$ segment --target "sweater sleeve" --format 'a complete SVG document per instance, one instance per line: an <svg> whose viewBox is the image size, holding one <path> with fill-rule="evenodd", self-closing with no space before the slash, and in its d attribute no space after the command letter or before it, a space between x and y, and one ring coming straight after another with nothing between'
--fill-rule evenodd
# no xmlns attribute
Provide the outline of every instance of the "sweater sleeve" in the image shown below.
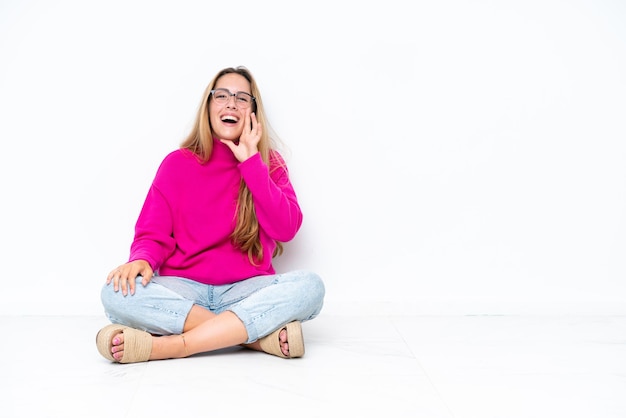
<svg viewBox="0 0 626 418"><path fill-rule="evenodd" d="M302 223L303 216L297 200L297 196L289 179L288 171L283 159L278 153L273 151L269 169L258 153L239 164L241 174L252 195L258 221L260 226L272 239L283 242L287 242L294 238Z"/></svg>
<svg viewBox="0 0 626 418"><path fill-rule="evenodd" d="M162 193L158 190L157 186L153 183L150 188L135 226L135 232L134 239L131 245L129 261L144 260L148 262L154 271L157 271L167 258L171 255L175 248L175 242L173 235L172 213L168 204Z"/></svg>

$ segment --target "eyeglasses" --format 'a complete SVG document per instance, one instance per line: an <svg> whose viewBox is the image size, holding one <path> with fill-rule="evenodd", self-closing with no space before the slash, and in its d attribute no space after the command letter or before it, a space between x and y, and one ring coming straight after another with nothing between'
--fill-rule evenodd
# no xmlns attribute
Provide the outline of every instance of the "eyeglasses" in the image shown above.
<svg viewBox="0 0 626 418"><path fill-rule="evenodd" d="M209 91L213 95L214 101L218 104L223 105L229 102L230 98L234 96L236 105L242 108L248 108L256 98L248 93L239 91L240 92L232 93L227 89L219 88Z"/></svg>

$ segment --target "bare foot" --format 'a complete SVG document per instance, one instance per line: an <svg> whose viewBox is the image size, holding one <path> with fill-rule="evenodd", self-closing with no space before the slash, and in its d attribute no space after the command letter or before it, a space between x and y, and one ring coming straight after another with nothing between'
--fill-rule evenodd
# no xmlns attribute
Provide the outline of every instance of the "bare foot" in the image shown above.
<svg viewBox="0 0 626 418"><path fill-rule="evenodd" d="M286 328L283 328L279 333L279 341L282 353L286 356L289 357L289 350L288 337Z"/></svg>
<svg viewBox="0 0 626 418"><path fill-rule="evenodd" d="M279 333L279 344L281 351L283 355L289 357L290 355L288 339L288 334L286 328L282 328ZM243 344L244 347L255 350L264 352L265 350L261 349L260 340L254 342L249 344Z"/></svg>
<svg viewBox="0 0 626 418"><path fill-rule="evenodd" d="M124 347L124 338L123 333L119 333L115 335L114 335L112 339L112 343L111 352L112 356L118 361L121 361L123 357Z"/></svg>

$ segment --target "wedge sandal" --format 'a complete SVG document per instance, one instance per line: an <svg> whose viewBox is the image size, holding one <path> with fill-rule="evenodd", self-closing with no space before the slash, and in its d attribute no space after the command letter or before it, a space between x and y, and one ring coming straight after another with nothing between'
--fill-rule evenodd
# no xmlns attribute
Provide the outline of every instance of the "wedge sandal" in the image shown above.
<svg viewBox="0 0 626 418"><path fill-rule="evenodd" d="M260 346L264 352L284 358L292 358L303 357L305 350L301 323L298 321L294 321L289 323L270 334L264 337L259 340ZM288 338L289 350L289 355L285 356L282 352L279 340L279 334L282 329L286 329Z"/></svg>
<svg viewBox="0 0 626 418"><path fill-rule="evenodd" d="M97 348L101 355L112 362L127 363L144 362L149 360L152 348L152 336L147 332L117 324L110 324L101 329L96 336L96 342ZM120 333L124 333L124 349L122 359L119 360L114 358L111 351L113 345L112 342L113 337Z"/></svg>

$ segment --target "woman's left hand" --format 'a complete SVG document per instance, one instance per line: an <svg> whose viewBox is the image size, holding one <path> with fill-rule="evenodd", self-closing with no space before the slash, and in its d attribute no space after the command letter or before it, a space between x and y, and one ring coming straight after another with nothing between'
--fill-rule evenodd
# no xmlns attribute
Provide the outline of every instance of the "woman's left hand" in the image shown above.
<svg viewBox="0 0 626 418"><path fill-rule="evenodd" d="M232 141L222 139L221 142L227 145L231 150L239 162L242 162L246 160L257 153L258 153L258 144L261 138L262 129L261 125L257 121L255 113L246 113L243 130L237 145Z"/></svg>

